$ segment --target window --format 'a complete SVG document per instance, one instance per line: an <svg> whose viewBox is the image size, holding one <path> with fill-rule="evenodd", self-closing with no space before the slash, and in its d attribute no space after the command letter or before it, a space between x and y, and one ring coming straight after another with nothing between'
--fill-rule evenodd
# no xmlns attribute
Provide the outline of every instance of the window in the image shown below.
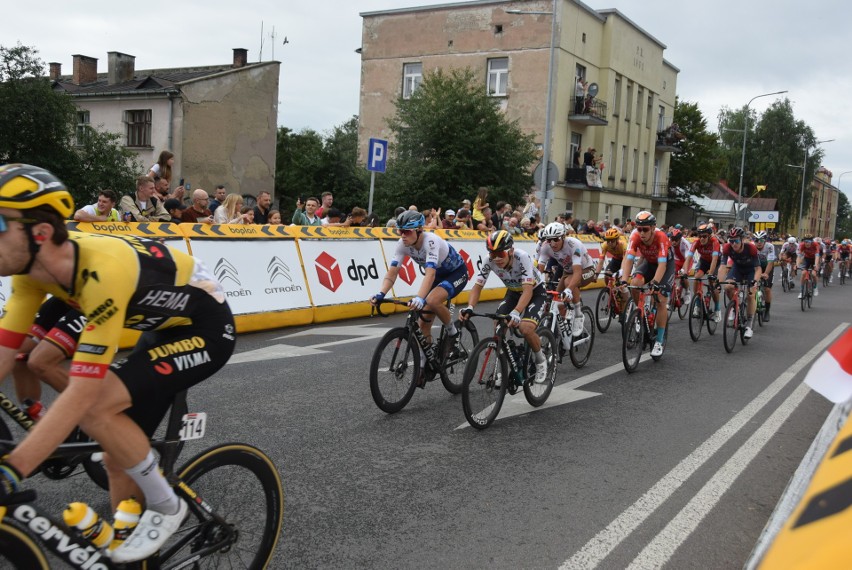
<svg viewBox="0 0 852 570"><path fill-rule="evenodd" d="M146 110L131 110L125 111L126 135L127 141L125 146L132 147L148 147L152 146L151 141L152 110L148 109Z"/></svg>
<svg viewBox="0 0 852 570"><path fill-rule="evenodd" d="M647 185L648 175L648 153L644 151L643 156L643 166L642 183Z"/></svg>
<svg viewBox="0 0 852 570"><path fill-rule="evenodd" d="M609 180L615 180L615 170L614 165L615 167L616 153L616 147L615 142L610 142L610 148L609 157L608 159L612 161L611 167L609 169Z"/></svg>
<svg viewBox="0 0 852 570"><path fill-rule="evenodd" d="M575 72L576 77L580 78L584 80L586 79L586 67L582 65L578 64L576 64L576 74Z"/></svg>
<svg viewBox="0 0 852 570"><path fill-rule="evenodd" d="M604 208L604 218L605 222L610 220L611 206L612 205L606 204Z"/></svg>
<svg viewBox="0 0 852 570"><path fill-rule="evenodd" d="M487 65L488 79L487 92L489 96L506 96L508 85L508 58L499 58L497 59L489 59Z"/></svg>
<svg viewBox="0 0 852 570"><path fill-rule="evenodd" d="M575 132L571 132L569 151L569 155L567 158L567 162L571 168L577 168L581 166L583 160L581 146L582 139L581 138L581 134ZM577 157L577 161L575 164L575 155Z"/></svg>
<svg viewBox="0 0 852 570"><path fill-rule="evenodd" d="M409 99L414 92L419 86L422 81L422 63L408 63L403 65L403 99Z"/></svg>
<svg viewBox="0 0 852 570"><path fill-rule="evenodd" d="M573 201L566 201L565 212L571 215L573 215L574 212L573 207Z"/></svg>
<svg viewBox="0 0 852 570"><path fill-rule="evenodd" d="M657 130L659 132L665 130L665 109L663 105L659 106L659 110Z"/></svg>
<svg viewBox="0 0 852 570"><path fill-rule="evenodd" d="M625 120L629 121L631 117L631 114L633 102L633 86L631 82L627 86L627 98L625 112Z"/></svg>
<svg viewBox="0 0 852 570"><path fill-rule="evenodd" d="M626 182L627 172L627 162L628 158L627 151L627 145L622 145L621 168L621 180Z"/></svg>
<svg viewBox="0 0 852 570"><path fill-rule="evenodd" d="M77 117L77 122L75 132L75 144L78 146L82 145L90 127L90 111L77 111L76 115Z"/></svg>
<svg viewBox="0 0 852 570"><path fill-rule="evenodd" d="M641 125L642 115L642 101L644 94L644 90L640 87L637 92L636 107L636 123Z"/></svg>
<svg viewBox="0 0 852 570"><path fill-rule="evenodd" d="M651 124L653 112L653 93L649 91L648 95L646 117L646 128L651 128Z"/></svg>
<svg viewBox="0 0 852 570"><path fill-rule="evenodd" d="M637 181L639 160L638 162L638 149L634 149L633 154L633 163L632 180L634 183Z"/></svg>
<svg viewBox="0 0 852 570"><path fill-rule="evenodd" d="M618 116L620 111L621 97L621 78L617 76L615 79L614 90L614 107L612 113L613 116Z"/></svg>

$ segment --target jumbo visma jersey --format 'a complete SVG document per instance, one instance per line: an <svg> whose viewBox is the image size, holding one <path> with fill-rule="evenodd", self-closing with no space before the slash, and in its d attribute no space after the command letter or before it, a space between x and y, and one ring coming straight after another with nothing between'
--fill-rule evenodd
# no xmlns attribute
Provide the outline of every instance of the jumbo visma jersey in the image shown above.
<svg viewBox="0 0 852 570"><path fill-rule="evenodd" d="M0 345L16 349L20 347L41 305L48 294L58 297L87 316L87 324L80 338L70 371L71 376L100 378L105 375L117 349L121 330L126 328L144 331L162 329L191 323L194 311L211 305L199 302L213 296L218 302L224 302L221 286L195 258L154 240L125 236L108 236L70 232L70 239L75 251L75 264L70 290L55 284L40 283L25 275L15 275L12 280L12 295L6 306L6 313L0 324Z"/></svg>

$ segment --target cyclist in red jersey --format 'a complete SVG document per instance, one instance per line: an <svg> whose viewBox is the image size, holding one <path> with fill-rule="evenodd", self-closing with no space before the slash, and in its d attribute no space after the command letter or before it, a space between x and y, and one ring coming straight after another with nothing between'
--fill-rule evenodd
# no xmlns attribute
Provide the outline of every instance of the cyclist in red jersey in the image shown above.
<svg viewBox="0 0 852 570"><path fill-rule="evenodd" d="M731 282L747 281L751 283L748 292L747 310L748 320L744 334L744 338L749 339L753 337L753 320L756 308L756 287L754 283L762 277L762 271L758 249L753 243L744 243L745 233L742 228L736 227L730 231L728 243L723 248L722 257L725 261L719 272L719 280L724 281L729 276ZM727 284L725 288L729 299L733 297L733 285Z"/></svg>
<svg viewBox="0 0 852 570"><path fill-rule="evenodd" d="M719 257L721 252L721 245L718 239L712 235L713 228L711 224L703 224L698 227L698 238L692 245L687 255L688 259L684 267L684 274L688 275L691 268L697 263L695 271L695 278L700 279L706 274L711 279L715 279L718 268ZM720 307L720 299L718 291L713 286L712 293L715 304L713 318L715 322L720 322L721 318ZM694 261L698 256L698 262Z"/></svg>
<svg viewBox="0 0 852 570"><path fill-rule="evenodd" d="M678 228L674 228L667 234L671 242L674 256L675 268L676 275L681 281L681 285L686 291L686 295L683 302L687 305L691 302L692 294L689 290L686 279L686 275L683 270L687 256L690 250L690 245L688 241L684 239L682 231Z"/></svg>
<svg viewBox="0 0 852 570"><path fill-rule="evenodd" d="M636 258L641 256L643 261L639 266L632 282L633 286L643 286L646 282L654 289L657 307L656 326L656 340L651 352L652 356L661 356L664 348L663 344L668 316L666 298L670 293L674 278L674 256L670 242L665 232L656 228L656 217L648 211L643 211L636 215L636 232L631 235L625 260L623 266L623 275L630 275ZM633 292L634 302L639 303L638 293Z"/></svg>
<svg viewBox="0 0 852 570"><path fill-rule="evenodd" d="M799 268L805 271L810 271L813 285L813 295L818 297L816 269L818 268L821 257L821 245L816 243L812 234L806 234L800 243L797 253L797 264ZM805 277L803 272L801 280L803 286ZM801 289L798 298L802 298Z"/></svg>

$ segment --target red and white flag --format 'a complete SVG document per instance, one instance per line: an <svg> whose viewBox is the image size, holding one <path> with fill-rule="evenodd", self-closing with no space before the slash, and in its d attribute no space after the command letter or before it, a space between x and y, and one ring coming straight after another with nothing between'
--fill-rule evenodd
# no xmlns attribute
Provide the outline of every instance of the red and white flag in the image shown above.
<svg viewBox="0 0 852 570"><path fill-rule="evenodd" d="M852 398L852 328L850 328L814 363L805 378L805 382L810 388L819 393L834 403L843 403Z"/></svg>

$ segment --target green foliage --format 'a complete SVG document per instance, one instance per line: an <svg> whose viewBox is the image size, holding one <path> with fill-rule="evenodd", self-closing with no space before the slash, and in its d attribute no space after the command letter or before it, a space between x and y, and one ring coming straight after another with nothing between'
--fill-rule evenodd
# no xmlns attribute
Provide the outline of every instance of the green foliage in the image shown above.
<svg viewBox="0 0 852 570"><path fill-rule="evenodd" d="M425 75L421 84L410 98L397 100L395 116L387 121L394 135L386 174L379 177L381 182L374 209L384 217L389 216L397 206L407 206L415 202L420 207L444 207L457 204L464 198L473 199L479 186L490 187L488 202L494 204L500 199L517 205L533 183L530 167L537 158L533 135L524 135L516 121L508 121L497 105L497 100L486 95L482 79L469 69L446 72L441 70Z"/></svg>
<svg viewBox="0 0 852 570"><path fill-rule="evenodd" d="M707 122L696 103L676 101L673 122L677 124L686 139L680 143L681 152L672 154L670 167L669 188L679 187L683 191L676 196L679 202L691 201L690 197L703 195L709 187L711 182L715 181L724 165L724 161L721 154L717 135L707 130Z"/></svg>
<svg viewBox="0 0 852 570"><path fill-rule="evenodd" d="M850 207L850 201L844 192L842 190L839 192L835 238L838 239L852 238L852 207Z"/></svg>
<svg viewBox="0 0 852 570"><path fill-rule="evenodd" d="M119 135L90 130L79 146L75 146L76 107L71 97L62 91L54 91L49 80L43 77L43 64L37 56L37 49L20 45L10 48L0 46L0 115L0 163L18 162L36 165L50 170L66 184L79 205L93 202L98 189L111 188L120 194L133 187L136 174L143 168L135 159L135 154L122 146Z"/></svg>

